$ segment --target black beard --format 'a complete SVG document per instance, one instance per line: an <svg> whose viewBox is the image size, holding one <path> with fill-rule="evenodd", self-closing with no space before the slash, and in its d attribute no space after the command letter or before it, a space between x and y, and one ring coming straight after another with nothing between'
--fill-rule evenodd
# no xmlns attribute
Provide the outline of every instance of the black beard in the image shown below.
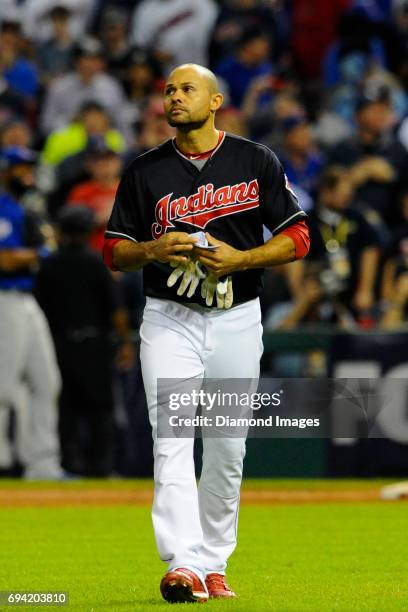
<svg viewBox="0 0 408 612"><path fill-rule="evenodd" d="M207 119L202 120L198 121L194 121L182 123L178 123L177 121L172 121L170 117L167 120L169 125L177 129L182 132L187 132L201 128L203 126Z"/></svg>

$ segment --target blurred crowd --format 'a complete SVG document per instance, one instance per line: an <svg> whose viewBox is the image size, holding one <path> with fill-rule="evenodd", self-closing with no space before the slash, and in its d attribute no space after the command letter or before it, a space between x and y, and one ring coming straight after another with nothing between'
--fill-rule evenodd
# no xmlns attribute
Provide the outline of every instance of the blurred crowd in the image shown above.
<svg viewBox="0 0 408 612"><path fill-rule="evenodd" d="M113 406L123 402L123 379L130 372L137 377L136 339L143 303L139 274L107 273L100 256L103 235L123 168L136 156L175 135L164 118L161 95L167 73L175 66L190 61L208 66L217 74L225 102L217 117L217 128L266 144L278 154L291 187L308 213L312 244L306 260L267 271L262 306L266 330L287 330L314 324L343 329L399 329L408 323L408 0L115 0L0 0L0 308L1 326L11 331L17 320L35 335L30 342L45 347L34 368L29 353L28 331L18 343L13 335L1 345L0 356L0 469L11 462L10 439L31 430L19 411L17 428L9 410L29 401L49 406L59 398L59 441L52 441L52 424L44 412L44 424L30 452L20 440L28 477L59 476L55 447L61 443L64 469L74 474L107 475L114 469ZM24 293L25 311L17 298ZM53 382L44 390L44 377Z"/></svg>

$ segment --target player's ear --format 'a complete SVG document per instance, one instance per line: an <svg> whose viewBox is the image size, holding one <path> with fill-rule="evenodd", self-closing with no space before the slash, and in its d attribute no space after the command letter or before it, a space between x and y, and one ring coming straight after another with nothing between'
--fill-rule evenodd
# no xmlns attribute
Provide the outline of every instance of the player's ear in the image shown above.
<svg viewBox="0 0 408 612"><path fill-rule="evenodd" d="M210 107L211 111L214 112L216 111L222 106L224 99L223 95L220 93L216 93L211 96Z"/></svg>

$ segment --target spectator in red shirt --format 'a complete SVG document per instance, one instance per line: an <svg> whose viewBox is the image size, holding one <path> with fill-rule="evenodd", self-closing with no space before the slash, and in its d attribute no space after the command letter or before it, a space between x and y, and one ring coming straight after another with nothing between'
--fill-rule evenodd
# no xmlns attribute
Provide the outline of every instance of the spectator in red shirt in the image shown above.
<svg viewBox="0 0 408 612"><path fill-rule="evenodd" d="M86 162L87 169L91 177L90 180L80 183L72 189L67 198L67 204L71 206L80 205L88 207L95 213L97 221L97 227L90 236L90 246L101 253L104 239L104 233L112 208L117 188L119 183L122 166L122 161L118 153L109 148L103 141L96 141L89 147Z"/></svg>

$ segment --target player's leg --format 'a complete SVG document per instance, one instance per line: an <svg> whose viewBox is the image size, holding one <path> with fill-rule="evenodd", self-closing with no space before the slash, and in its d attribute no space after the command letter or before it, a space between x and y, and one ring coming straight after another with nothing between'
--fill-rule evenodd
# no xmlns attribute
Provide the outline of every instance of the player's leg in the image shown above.
<svg viewBox="0 0 408 612"><path fill-rule="evenodd" d="M12 461L12 450L11 443L8 437L8 428L11 410L15 405L24 362L27 328L28 324L22 295L16 292L8 291L0 291L0 467L9 467Z"/></svg>
<svg viewBox="0 0 408 612"><path fill-rule="evenodd" d="M175 379L175 388L179 388L176 381L182 379L193 384L195 388L200 389L204 372L203 365L199 356L203 333L200 329L200 316L183 306L164 300L148 299L140 332L141 338L141 357L142 371L154 443L154 473L155 489L152 516L156 541L161 559L168 563L168 568L187 567L202 575L202 567L198 552L202 543L202 533L199 516L198 500L193 453L194 438L166 438L158 436L158 424L157 379ZM161 407L166 412L166 406L159 407L159 419Z"/></svg>
<svg viewBox="0 0 408 612"><path fill-rule="evenodd" d="M23 298L28 320L26 353L25 358L25 373L31 393L30 402L30 445L26 454L28 463L25 473L26 478L47 478L53 479L62 477L62 470L60 466L59 445L57 430L57 399L60 387L60 376L57 364L53 343L47 322L43 313L32 296L27 295Z"/></svg>
<svg viewBox="0 0 408 612"><path fill-rule="evenodd" d="M58 429L60 442L61 462L63 469L70 473L81 475L85 473L85 462L83 446L80 433L81 417L81 413L83 409L83 398L81 386L73 375L73 371L68 369L66 360L60 360L61 366L61 373L63 382L59 399ZM68 353L72 353L72 344L64 342L58 348L58 354L66 348L65 359Z"/></svg>
<svg viewBox="0 0 408 612"><path fill-rule="evenodd" d="M232 437L232 430L223 430L224 437L203 437L203 465L199 488L199 499L200 515L204 538L202 553L207 572L224 573L228 558L236 546L236 534L240 489L245 451L245 439L241 437ZM256 391L259 375L259 364L263 349L262 340L261 314L258 299L237 307L226 313L218 313L211 318L209 330L212 346L205 361L206 371L206 379L242 379L237 387L240 392L252 393ZM231 391L231 387L226 386L226 391Z"/></svg>
<svg viewBox="0 0 408 612"><path fill-rule="evenodd" d="M104 335L85 339L76 346L75 352L77 365L71 364L82 397L81 406L81 419L85 429L84 444L85 474L92 476L107 476L113 471L113 446L114 430L113 413L114 409L113 386L113 367L115 352L110 338ZM83 377L83 370L87 370L87 377Z"/></svg>
<svg viewBox="0 0 408 612"><path fill-rule="evenodd" d="M11 407L6 404L0 404L0 470L7 470L11 468L13 463L13 455L11 441L9 435L11 412Z"/></svg>

